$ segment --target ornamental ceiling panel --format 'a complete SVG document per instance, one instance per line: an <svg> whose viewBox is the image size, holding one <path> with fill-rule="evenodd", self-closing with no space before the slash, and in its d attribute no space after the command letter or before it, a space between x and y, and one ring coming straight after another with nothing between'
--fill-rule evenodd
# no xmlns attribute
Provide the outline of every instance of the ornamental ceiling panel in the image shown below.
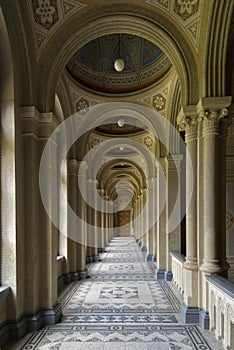
<svg viewBox="0 0 234 350"><path fill-rule="evenodd" d="M182 30L186 33L193 45L197 52L198 50L199 41L201 22L201 16L203 9L203 2L205 1L199 0L144 0L144 2L160 9L165 12L173 18L180 26Z"/></svg>
<svg viewBox="0 0 234 350"><path fill-rule="evenodd" d="M75 13L81 10L88 5L81 2L74 0L27 0L31 21L33 31L35 48L37 60L38 60L41 54L47 43L59 26L66 20Z"/></svg>
<svg viewBox="0 0 234 350"><path fill-rule="evenodd" d="M161 85L157 86L157 89L155 89L155 92L151 92L151 94L145 96L138 99L137 98L137 102L152 108L162 115L166 117L169 105L170 97L172 94L172 89L174 85L173 83L175 79L176 75L175 74L171 76L170 75L170 80L165 82Z"/></svg>

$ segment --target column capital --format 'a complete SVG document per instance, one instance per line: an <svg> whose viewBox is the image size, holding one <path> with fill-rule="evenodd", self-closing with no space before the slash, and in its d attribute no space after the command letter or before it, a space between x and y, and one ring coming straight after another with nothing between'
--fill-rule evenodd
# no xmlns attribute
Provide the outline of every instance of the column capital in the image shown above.
<svg viewBox="0 0 234 350"><path fill-rule="evenodd" d="M78 176L86 176L86 174L88 167L87 162L82 160L83 161L77 161L78 165Z"/></svg>
<svg viewBox="0 0 234 350"><path fill-rule="evenodd" d="M230 107L232 99L232 97L230 96L226 96L222 97L205 97L200 99L197 105L197 110L200 115L200 112L205 111L213 110L220 111L229 107Z"/></svg>
<svg viewBox="0 0 234 350"><path fill-rule="evenodd" d="M167 160L167 157L163 157L158 159L157 158L156 163L157 169L161 168L164 172L166 171L167 163L166 164Z"/></svg>
<svg viewBox="0 0 234 350"><path fill-rule="evenodd" d="M97 188L98 181L94 179L90 178L86 179L86 181L87 189L91 190L95 190L96 192Z"/></svg>
<svg viewBox="0 0 234 350"><path fill-rule="evenodd" d="M198 111L201 118L203 122L203 136L210 134L218 135L226 139L227 135L228 128L231 122L230 118L228 115L228 107L230 107L232 98L230 95L225 97L212 97L202 98L199 102L197 106Z"/></svg>
<svg viewBox="0 0 234 350"><path fill-rule="evenodd" d="M73 158L75 159L69 159L67 160L67 164L68 174L72 174L77 176L78 174L78 168L79 168L77 159Z"/></svg>
<svg viewBox="0 0 234 350"><path fill-rule="evenodd" d="M180 155L176 154L178 155L168 155L166 159L167 166L167 170L173 170L178 168L178 165L180 168L180 165L183 159L183 155L179 154Z"/></svg>
<svg viewBox="0 0 234 350"><path fill-rule="evenodd" d="M203 122L203 136L205 136L209 134L213 134L218 135L221 137L226 138L227 136L228 128L231 124L231 119L228 115L228 110L225 108L221 110L216 110L202 111L200 115L202 116Z"/></svg>
<svg viewBox="0 0 234 350"><path fill-rule="evenodd" d="M186 143L197 139L198 127L199 123L201 120L199 117L196 105L188 105L183 107L182 107L177 119L177 124L179 125L180 131L185 131L185 141Z"/></svg>

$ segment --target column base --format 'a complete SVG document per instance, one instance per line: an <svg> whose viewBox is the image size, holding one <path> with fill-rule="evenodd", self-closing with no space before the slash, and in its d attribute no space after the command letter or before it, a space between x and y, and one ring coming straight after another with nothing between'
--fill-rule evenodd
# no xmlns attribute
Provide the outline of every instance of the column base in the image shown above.
<svg viewBox="0 0 234 350"><path fill-rule="evenodd" d="M45 326L50 326L56 323L60 322L62 315L62 311L61 304L57 303L51 308L41 310L34 314L26 314L22 315L19 319L15 320L8 320L0 329L0 347L2 347L11 340L17 340L23 337L27 332L31 332L36 331Z"/></svg>
<svg viewBox="0 0 234 350"><path fill-rule="evenodd" d="M94 262L98 262L99 260L99 256L97 255L93 256L91 256L86 258L86 264L88 264Z"/></svg>
<svg viewBox="0 0 234 350"><path fill-rule="evenodd" d="M80 270L79 272L78 270L78 274L79 280L81 280L86 279L88 276L88 270Z"/></svg>
<svg viewBox="0 0 234 350"><path fill-rule="evenodd" d="M156 255L152 255L152 261L155 262L156 262Z"/></svg>
<svg viewBox="0 0 234 350"><path fill-rule="evenodd" d="M205 262L201 265L200 270L205 273L212 274L221 274L225 269L226 268L221 266L219 261L218 260L214 260L212 261L203 261Z"/></svg>
<svg viewBox="0 0 234 350"><path fill-rule="evenodd" d="M144 254L145 253L147 252L147 247L143 246L142 245L141 250Z"/></svg>
<svg viewBox="0 0 234 350"><path fill-rule="evenodd" d="M158 280L166 279L165 278L165 270L161 269L156 269L155 276Z"/></svg>
<svg viewBox="0 0 234 350"><path fill-rule="evenodd" d="M140 241L139 242L138 240L138 244L141 248L142 244Z"/></svg>
<svg viewBox="0 0 234 350"><path fill-rule="evenodd" d="M90 256L91 257L87 257L86 260L86 264L88 264L92 262L93 262L93 258Z"/></svg>
<svg viewBox="0 0 234 350"><path fill-rule="evenodd" d="M158 280L163 280L161 279L168 281L172 281L173 275L171 271L169 271L162 269L156 269L155 275Z"/></svg>
<svg viewBox="0 0 234 350"><path fill-rule="evenodd" d="M210 317L208 312L203 309L200 309L199 320L199 324L202 329L209 330L210 326Z"/></svg>
<svg viewBox="0 0 234 350"><path fill-rule="evenodd" d="M70 273L69 274L69 280L72 281L78 281L82 279L86 279L88 275L88 271L86 270L78 270L78 271Z"/></svg>
<svg viewBox="0 0 234 350"><path fill-rule="evenodd" d="M98 248L98 253L104 253L105 252L105 248Z"/></svg>
<svg viewBox="0 0 234 350"><path fill-rule="evenodd" d="M181 306L181 317L184 323L199 323L200 312L200 308L186 305L184 302Z"/></svg>
<svg viewBox="0 0 234 350"><path fill-rule="evenodd" d="M167 270L166 272L165 270L165 280L168 281L172 281L173 277L172 271Z"/></svg>
<svg viewBox="0 0 234 350"><path fill-rule="evenodd" d="M147 254L145 258L146 261L153 261L152 258L153 260L153 255L149 254Z"/></svg>
<svg viewBox="0 0 234 350"><path fill-rule="evenodd" d="M139 241L139 238L136 238L136 243L140 242Z"/></svg>
<svg viewBox="0 0 234 350"><path fill-rule="evenodd" d="M194 259L194 261L188 260L185 261L183 267L184 269L192 271L198 271L198 268L197 259Z"/></svg>

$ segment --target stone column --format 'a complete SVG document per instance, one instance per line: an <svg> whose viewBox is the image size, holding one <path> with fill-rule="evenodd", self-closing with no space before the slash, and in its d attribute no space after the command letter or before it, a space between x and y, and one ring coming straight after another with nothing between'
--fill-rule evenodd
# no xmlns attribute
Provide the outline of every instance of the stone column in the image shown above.
<svg viewBox="0 0 234 350"><path fill-rule="evenodd" d="M203 199L204 205L204 260L200 270L211 274L215 273L227 275L228 265L226 261L226 241L225 218L226 201L225 190L225 175L226 171L224 162L226 155L225 151L226 147L227 128L230 120L227 117L228 112L226 108L231 105L231 97L224 97L222 98L205 98L201 100L199 105L203 126L203 144L204 170L203 183L204 195Z"/></svg>
<svg viewBox="0 0 234 350"><path fill-rule="evenodd" d="M148 190L149 195L148 202L149 209L148 211L149 223L149 227L147 245L147 255L146 260L149 261L154 261L156 256L156 234L155 229L156 227L154 223L157 214L156 211L156 178L149 178L151 179L148 179L149 192Z"/></svg>
<svg viewBox="0 0 234 350"><path fill-rule="evenodd" d="M58 208L58 203L55 203L55 198L58 199L57 193L58 189L57 182L53 180L57 170L57 146L55 137L48 148L43 168L44 171L41 180L41 184L44 190L44 202L42 201L41 192L39 185L39 173L41 157L47 143L57 125L57 121L55 117L52 113L45 113L41 114L33 107L23 107L21 111L22 135L22 147L21 160L25 175L23 179L19 178L17 183L25 190L18 193L24 193L24 197L18 198L20 202L22 221L17 222L17 225L23 225L23 231L20 231L20 237L17 237L17 243L18 247L27 253L29 264L22 262L19 267L17 285L17 291L13 282L12 289L17 298L14 302L17 308L21 309L20 314L27 314L27 320L33 317L34 322L30 326L32 330L36 329L42 325L46 325L54 323L60 319L61 313L60 307L57 301L57 264L58 230L49 218L49 215L54 218L53 213L57 218ZM12 326L16 335L21 333L20 328L28 327L27 322L22 318L21 323L22 327ZM13 273L15 268L13 256L8 255L11 260ZM9 231L9 242L13 244L12 238ZM15 222L11 222L9 228L13 226ZM14 220L14 211L12 214L12 220ZM12 161L9 157L10 166ZM15 202L13 196L11 201ZM8 146L12 145L11 141Z"/></svg>
<svg viewBox="0 0 234 350"><path fill-rule="evenodd" d="M147 203L148 195L148 191L146 187L142 189L141 202L141 210L140 214L141 226L141 239L142 245L141 249L143 253L147 253L148 237L148 208L149 210Z"/></svg>
<svg viewBox="0 0 234 350"><path fill-rule="evenodd" d="M88 228L87 237L88 241L87 254L87 262L90 263L88 262L98 261L98 257L97 238L95 230L96 232L95 226L96 228L97 214L95 208L95 204L97 200L97 195L96 180L91 179L87 179L87 197L88 201L87 206L87 216Z"/></svg>
<svg viewBox="0 0 234 350"><path fill-rule="evenodd" d="M164 279L166 270L166 209L165 202L166 190L165 185L163 182L163 177L165 180L166 166L166 158L160 158L158 162L157 171L157 207L159 215L157 222L157 264L156 275L157 279Z"/></svg>
<svg viewBox="0 0 234 350"><path fill-rule="evenodd" d="M172 264L170 252L174 251L180 251L181 245L181 229L180 225L181 213L181 173L181 167L182 155L175 155L166 157L166 222L166 273L165 277L167 281L172 280ZM176 221L177 225L175 228L174 226Z"/></svg>
<svg viewBox="0 0 234 350"><path fill-rule="evenodd" d="M85 200L82 195L81 192L81 186L84 191L86 188L86 175L88 167L86 162L84 161L78 161L78 186L79 184L77 191L77 214L80 220L79 223L80 223L77 228L78 232L79 243L78 248L78 262L77 260L78 267L77 265L79 275L79 279L87 278L86 257L87 250L86 243L87 239L86 224L86 205Z"/></svg>
<svg viewBox="0 0 234 350"><path fill-rule="evenodd" d="M191 194L191 198L186 211L186 260L184 264L184 294L183 298L184 302L181 308L182 319L188 323L197 323L199 319L198 296L198 241L197 218L197 174L198 140L198 128L199 122L197 110L197 106L191 106L184 106L178 118L178 122L182 130L185 130L186 153L186 197L188 201Z"/></svg>
<svg viewBox="0 0 234 350"><path fill-rule="evenodd" d="M105 215L105 208L104 199L105 193L104 189L100 189L99 191L100 201L101 202L100 207L101 211L100 212L100 224L102 229L101 240L102 245L99 250L100 252L104 252L105 250L105 246L107 245L105 233L105 226L106 222Z"/></svg>
<svg viewBox="0 0 234 350"><path fill-rule="evenodd" d="M231 105L231 97L205 98L201 99L198 105L198 109L202 122L203 156L203 214L203 230L200 238L203 242L204 247L203 262L200 267L201 275L200 277L202 285L201 292L201 298L200 325L204 328L209 328L209 316L208 311L209 307L208 303L207 292L206 274L220 274L227 277L228 265L226 261L226 238L225 215L226 205L225 176L226 168L225 164L226 154L226 141L227 131L229 123L227 107Z"/></svg>
<svg viewBox="0 0 234 350"><path fill-rule="evenodd" d="M136 242L139 243L139 232L138 217L138 206L139 200L138 202L138 197L135 198L134 207L134 230L136 238Z"/></svg>
<svg viewBox="0 0 234 350"><path fill-rule="evenodd" d="M78 279L76 268L76 262L77 258L76 253L76 247L78 238L77 231L77 223L74 217L70 216L68 211L68 256L69 272L73 281ZM78 161L75 159L69 159L68 162L68 204L75 214L77 210L77 201L78 195L77 191L78 181Z"/></svg>
<svg viewBox="0 0 234 350"><path fill-rule="evenodd" d="M103 207L101 203L103 203L100 201L104 200L102 198L102 192L100 188L98 190L97 201L98 205L97 218L97 224L100 229L104 228L103 227ZM102 229L97 238L98 240L98 253L103 253L104 251L104 244L105 246L104 240L104 236L102 231Z"/></svg>
<svg viewBox="0 0 234 350"><path fill-rule="evenodd" d="M87 274L85 258L86 254L84 225L85 227L85 212L84 201L81 194L80 186L84 186L83 181L85 178L87 167L83 164L75 159L68 159L68 202L74 212L77 216L72 217L68 214L68 258L70 275L72 280L77 280L82 279L87 277ZM78 175L79 177L79 184L78 181ZM79 169L79 175L77 174Z"/></svg>
<svg viewBox="0 0 234 350"><path fill-rule="evenodd" d="M108 204L109 199L108 195L105 195L104 198L105 202L104 207L105 226L105 236L106 246L108 246L110 238L109 235L109 221Z"/></svg>

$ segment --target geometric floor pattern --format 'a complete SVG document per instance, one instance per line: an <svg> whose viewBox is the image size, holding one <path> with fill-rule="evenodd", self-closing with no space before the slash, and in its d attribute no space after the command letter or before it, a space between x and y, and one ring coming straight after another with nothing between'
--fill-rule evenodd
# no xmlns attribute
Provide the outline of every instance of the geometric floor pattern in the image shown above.
<svg viewBox="0 0 234 350"><path fill-rule="evenodd" d="M61 296L59 301L63 310L63 318L61 323L42 329L27 336L21 343L9 345L4 349L9 350L81 350L164 350L168 349L179 350L190 350L195 349L200 350L213 349L220 350L224 348L208 331L203 331L196 325L183 324L179 316L180 302L179 297L172 283L155 279L155 263L145 262L144 256L133 237L124 238L116 237L111 242L104 253L100 254L100 262L89 264L89 279L72 283Z"/></svg>

